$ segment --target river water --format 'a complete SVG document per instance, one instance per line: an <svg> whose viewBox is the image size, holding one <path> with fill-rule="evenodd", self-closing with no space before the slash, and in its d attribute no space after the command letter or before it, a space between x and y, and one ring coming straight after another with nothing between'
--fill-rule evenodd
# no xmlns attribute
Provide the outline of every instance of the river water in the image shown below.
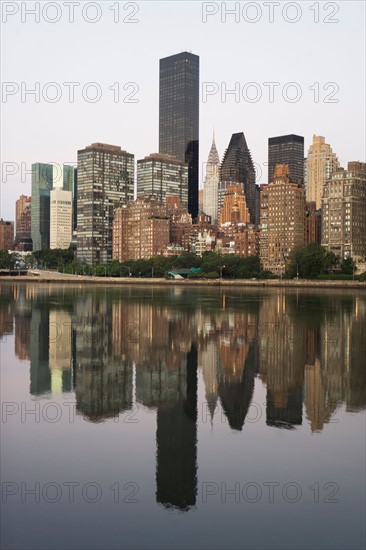
<svg viewBox="0 0 366 550"><path fill-rule="evenodd" d="M312 549L361 550L365 545L366 292L352 291L126 286L116 287L2 283L0 289L0 334L2 419L1 424L2 504L1 539L3 549L249 549Z"/></svg>

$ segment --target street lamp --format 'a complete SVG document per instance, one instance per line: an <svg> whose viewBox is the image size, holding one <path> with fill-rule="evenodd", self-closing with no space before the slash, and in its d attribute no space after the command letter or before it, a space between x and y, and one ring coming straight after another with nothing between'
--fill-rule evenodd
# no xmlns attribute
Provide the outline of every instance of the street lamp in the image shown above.
<svg viewBox="0 0 366 550"><path fill-rule="evenodd" d="M131 270L129 266L126 266L122 265L119 267L126 269L128 269L129 277L131 277Z"/></svg>
<svg viewBox="0 0 366 550"><path fill-rule="evenodd" d="M222 266L220 266L220 279L224 278L223 277L223 268L227 267L224 265Z"/></svg>
<svg viewBox="0 0 366 550"><path fill-rule="evenodd" d="M154 275L154 268L155 267L151 266L151 270L152 272L151 276L153 279Z"/></svg>

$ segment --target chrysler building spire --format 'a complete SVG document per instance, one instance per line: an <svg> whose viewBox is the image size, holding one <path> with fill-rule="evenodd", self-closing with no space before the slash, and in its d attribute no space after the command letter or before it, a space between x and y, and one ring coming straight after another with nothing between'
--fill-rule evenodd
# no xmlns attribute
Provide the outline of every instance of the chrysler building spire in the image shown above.
<svg viewBox="0 0 366 550"><path fill-rule="evenodd" d="M215 135L213 131L213 139L207 162L206 171L206 175L204 183L203 200L203 209L205 213L211 216L212 223L216 223L218 216L218 196L219 178L220 160L215 141Z"/></svg>

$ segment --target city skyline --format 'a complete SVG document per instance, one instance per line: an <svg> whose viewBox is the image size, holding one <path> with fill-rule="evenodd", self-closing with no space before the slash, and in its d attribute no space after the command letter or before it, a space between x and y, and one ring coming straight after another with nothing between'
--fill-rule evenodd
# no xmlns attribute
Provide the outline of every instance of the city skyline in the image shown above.
<svg viewBox="0 0 366 550"><path fill-rule="evenodd" d="M114 143L132 152L137 159L158 151L158 131L159 59L186 50L199 55L201 68L200 105L200 159L199 184L201 188L214 127L217 147L222 155L232 133L243 131L250 145L255 165L260 167L261 174L256 183L267 183L267 137L293 133L305 136L305 152L310 145L313 134L324 136L338 155L342 167L349 161L363 161L365 132L362 122L364 82L362 71L355 73L352 67L363 66L362 31L356 32L362 23L364 6L360 3L340 3L339 22L333 25L313 22L314 14L304 8L301 19L293 26L281 18L270 25L264 18L254 25L244 22L237 24L228 17L225 24L217 17L208 17L205 24L202 20L202 5L175 3L174 14L168 15L163 3L142 3L140 7L139 24L123 26L123 32L116 33L118 27L106 16L98 23L101 39L95 46L90 43L90 62L69 67L63 60L70 54L77 60L81 54L74 46L57 40L59 35L70 31L70 38L77 31L89 43L93 25L78 21L72 26L63 20L52 26L46 22L23 24L13 16L3 28L3 78L5 82L25 82L30 89L32 82L46 83L51 82L97 82L103 88L103 96L98 103L88 103L76 92L74 104L66 101L65 88L61 101L35 103L30 95L22 104L20 95L9 95L3 102L3 136L8 138L2 149L3 162L19 164L19 172L2 179L1 198L1 217L14 220L14 205L18 195L31 193L29 174L22 183L21 162L29 172L32 162L76 164L76 151L86 143L96 142ZM123 49L131 39L136 47L130 56L123 56L124 68L122 77L116 72L114 51L103 67L94 72L90 70L92 59L98 60L113 41ZM245 71L229 61L232 45L246 47L252 39L256 47L254 57L246 60ZM283 100L281 89L288 82L297 82L302 91L302 98L296 104ZM262 99L255 104L243 99L243 87L250 82L260 84ZM48 52L37 41L32 41L33 33L40 30L52 34L53 39ZM115 90L109 90L116 82L120 83L120 96L136 94L137 103L113 102ZM155 35L147 52L145 47L156 20L160 20L167 32L161 37ZM19 29L30 38L26 53L13 40ZM52 117L51 139L43 139L39 123ZM336 80L339 90L335 95L338 103L323 102L325 98L333 89L323 87ZM264 29L274 46L271 52L255 39ZM326 64L311 53L330 45L332 49ZM280 86L275 88L274 103L269 103L267 82L279 82ZM287 43L296 39L301 63L295 60L294 53L287 50ZM341 31L345 39L351 38L347 55L337 37ZM238 81L241 94L238 104L229 92ZM183 30L188 20L193 29L188 43ZM219 32L222 39L218 45L207 37ZM10 67L5 58L11 45L13 62ZM36 70L31 62L35 58L42 61ZM115 124L116 117L120 117L122 124ZM313 101L319 91L319 103ZM137 83L138 92L130 84ZM317 81L319 85L318 91L313 86Z"/></svg>

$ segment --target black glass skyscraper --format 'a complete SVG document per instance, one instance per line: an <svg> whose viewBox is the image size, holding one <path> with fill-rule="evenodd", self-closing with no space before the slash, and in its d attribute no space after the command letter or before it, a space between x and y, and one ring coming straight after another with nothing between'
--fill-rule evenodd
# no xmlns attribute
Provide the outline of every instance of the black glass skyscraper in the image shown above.
<svg viewBox="0 0 366 550"><path fill-rule="evenodd" d="M188 164L188 209L194 219L198 216L198 185L199 163L199 57L189 52L183 52L160 60L159 116L159 152L171 155Z"/></svg>
<svg viewBox="0 0 366 550"><path fill-rule="evenodd" d="M275 166L278 164L287 164L289 167L289 171L290 181L299 184L304 184L304 137L292 134L283 136L268 138L268 182L271 182L273 178Z"/></svg>
<svg viewBox="0 0 366 550"><path fill-rule="evenodd" d="M259 224L258 207L258 195L255 182L256 178L254 166L248 146L243 132L232 134L229 145L224 154L220 169L219 202L219 208L223 203L223 198L227 188L230 184L237 183L242 184L244 194L246 199L246 203L250 214L250 221L255 224Z"/></svg>

